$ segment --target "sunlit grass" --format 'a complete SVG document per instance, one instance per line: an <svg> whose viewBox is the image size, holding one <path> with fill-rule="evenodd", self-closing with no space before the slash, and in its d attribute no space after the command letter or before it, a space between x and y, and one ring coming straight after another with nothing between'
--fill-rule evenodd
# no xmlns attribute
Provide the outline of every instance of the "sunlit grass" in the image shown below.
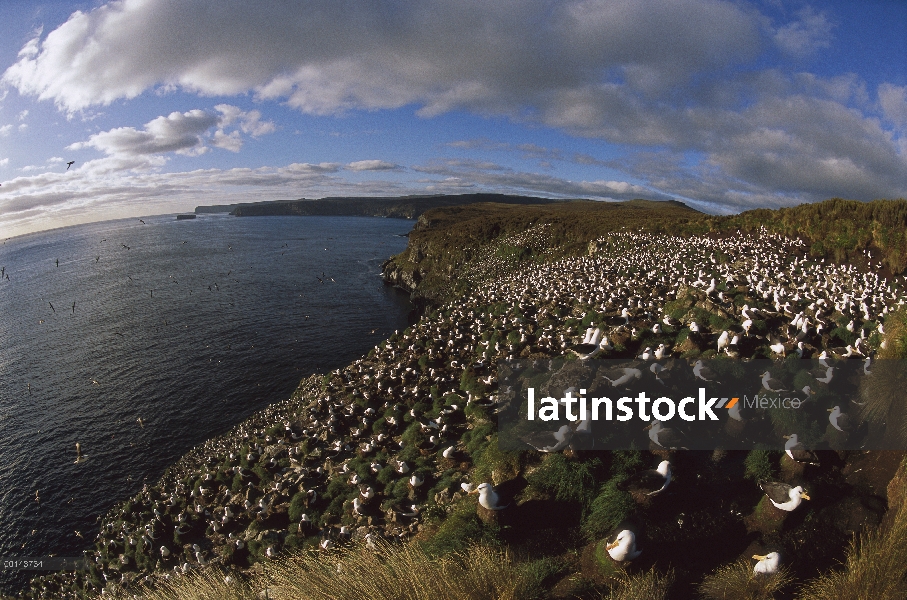
<svg viewBox="0 0 907 600"><path fill-rule="evenodd" d="M755 562L752 560L742 559L735 562L721 567L705 578L699 588L699 592L704 599L711 600L771 600L776 597L775 594L790 584L792 580L789 570L783 566L775 573L771 575L762 575L755 576L753 570Z"/></svg>
<svg viewBox="0 0 907 600"><path fill-rule="evenodd" d="M800 592L799 600L824 600L831 598L842 600L902 600L907 597L907 507L902 503L888 528L871 530L852 541L842 570L831 571L807 583Z"/></svg>

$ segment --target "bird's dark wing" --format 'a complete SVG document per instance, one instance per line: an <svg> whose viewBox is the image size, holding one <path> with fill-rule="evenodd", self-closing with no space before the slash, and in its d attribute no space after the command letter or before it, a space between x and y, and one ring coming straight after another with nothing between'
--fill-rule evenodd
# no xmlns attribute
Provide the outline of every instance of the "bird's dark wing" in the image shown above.
<svg viewBox="0 0 907 600"><path fill-rule="evenodd" d="M760 479L759 484L760 487L770 499L777 503L782 504L791 500L789 492L793 487L786 483L771 481L761 481Z"/></svg>
<svg viewBox="0 0 907 600"><path fill-rule="evenodd" d="M619 489L632 492L637 492L648 493L662 488L665 484L666 478L655 470L647 470L635 475L618 485Z"/></svg>

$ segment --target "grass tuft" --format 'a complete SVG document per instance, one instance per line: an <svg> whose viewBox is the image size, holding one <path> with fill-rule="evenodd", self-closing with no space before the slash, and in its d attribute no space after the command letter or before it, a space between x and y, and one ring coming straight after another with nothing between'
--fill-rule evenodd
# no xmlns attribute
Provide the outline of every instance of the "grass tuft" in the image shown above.
<svg viewBox="0 0 907 600"><path fill-rule="evenodd" d="M791 583L792 577L789 570L782 566L775 574L754 576L754 561L743 558L731 564L722 566L713 573L705 578L699 588L699 592L704 599L711 600L771 600L775 598L775 594Z"/></svg>

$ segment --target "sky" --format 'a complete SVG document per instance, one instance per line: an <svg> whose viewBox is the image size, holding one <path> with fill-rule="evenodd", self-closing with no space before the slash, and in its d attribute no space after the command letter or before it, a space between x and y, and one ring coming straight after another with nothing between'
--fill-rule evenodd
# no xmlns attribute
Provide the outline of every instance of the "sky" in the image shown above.
<svg viewBox="0 0 907 600"><path fill-rule="evenodd" d="M381 196L491 192L561 198L678 200L709 213L728 214L759 207L775 208L837 197L860 200L907 197L907 2L900 0L753 1L737 0L494 0L351 1L337 0L171 0L61 1L3 0L0 4L0 238L86 222L189 211L199 205L348 195Z"/></svg>

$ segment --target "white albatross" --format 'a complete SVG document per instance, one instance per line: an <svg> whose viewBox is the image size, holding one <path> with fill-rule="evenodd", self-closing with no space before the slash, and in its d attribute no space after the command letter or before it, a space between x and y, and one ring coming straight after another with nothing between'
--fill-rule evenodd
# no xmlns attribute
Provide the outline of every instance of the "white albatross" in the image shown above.
<svg viewBox="0 0 907 600"><path fill-rule="evenodd" d="M777 552L771 552L765 555L754 555L752 558L758 561L753 569L754 575L770 575L776 573L778 569L780 561L780 554Z"/></svg>
<svg viewBox="0 0 907 600"><path fill-rule="evenodd" d="M473 494L479 494L479 502L485 509L496 511L503 509L510 505L498 506L499 496L494 490L491 484L486 482L481 484L473 490L468 493Z"/></svg>
<svg viewBox="0 0 907 600"><path fill-rule="evenodd" d="M641 550L636 548L635 534L629 530L622 530L613 541L606 545L609 556L614 560L618 562L635 559L641 554Z"/></svg>

